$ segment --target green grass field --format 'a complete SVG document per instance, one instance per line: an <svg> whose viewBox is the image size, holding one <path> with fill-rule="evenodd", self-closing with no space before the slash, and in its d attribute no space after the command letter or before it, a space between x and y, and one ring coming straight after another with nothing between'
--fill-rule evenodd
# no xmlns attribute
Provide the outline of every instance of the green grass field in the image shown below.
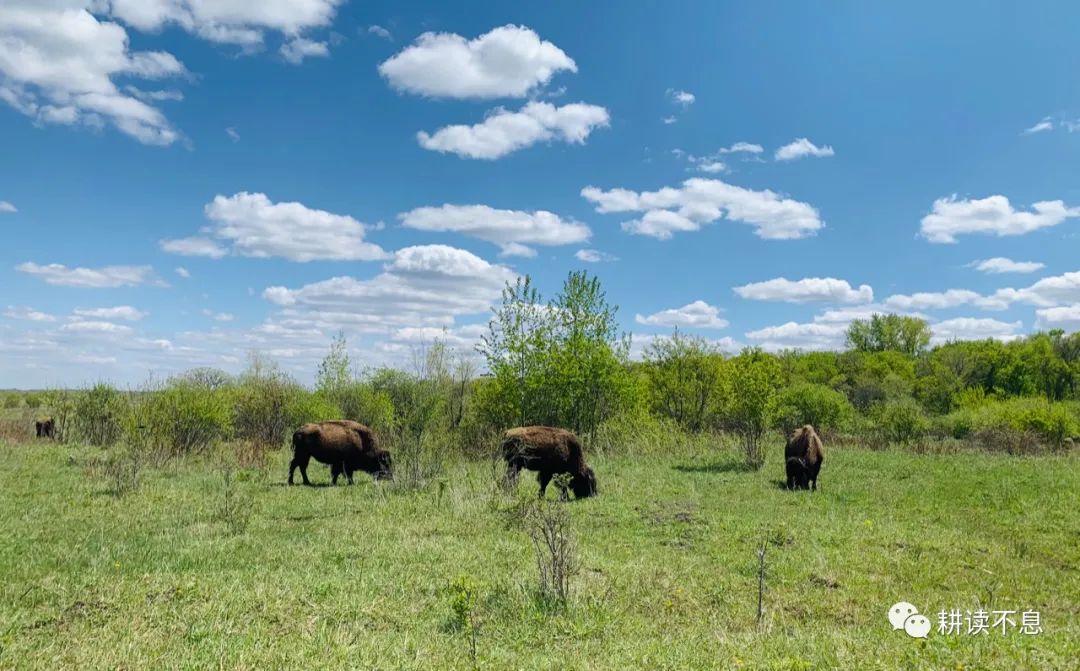
<svg viewBox="0 0 1080 671"><path fill-rule="evenodd" d="M1080 649L1080 456L1025 458L969 453L929 456L838 447L829 450L818 493L784 491L776 452L760 473L742 470L734 451L654 459L594 458L601 496L559 505L551 488L548 506L565 505L571 516L582 567L567 607L555 608L536 597L538 576L530 538L507 511L513 504L494 488L491 463L455 463L448 467L444 484L411 493L361 477L355 487L285 487L288 454L275 453L267 469L239 472L239 509L251 512L245 529L222 518L226 481L212 461L192 459L145 471L139 490L117 497L91 466L101 452L82 447L29 443L0 447L0 668L55 669L221 668L226 669L473 669L468 634L454 626L448 584L464 575L478 585L476 666L485 669L1076 669ZM980 608L1040 611L1043 634L940 635L936 630L938 610ZM926 641L892 630L885 617L888 606L899 600L915 603L936 625ZM764 619L757 623L757 547L767 538ZM313 481L328 483L328 470L312 464ZM535 480L521 481L520 498L535 494Z"/></svg>

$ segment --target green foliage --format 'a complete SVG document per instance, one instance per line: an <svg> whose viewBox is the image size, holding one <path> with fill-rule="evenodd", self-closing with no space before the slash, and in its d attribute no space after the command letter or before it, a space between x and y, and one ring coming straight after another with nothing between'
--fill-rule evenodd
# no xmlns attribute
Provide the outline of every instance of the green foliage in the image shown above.
<svg viewBox="0 0 1080 671"><path fill-rule="evenodd" d="M854 415L854 409L843 394L821 384L799 383L781 391L774 400L772 408L774 425L786 434L798 427L808 423L820 432L827 433L842 430L848 427Z"/></svg>
<svg viewBox="0 0 1080 671"><path fill-rule="evenodd" d="M69 440L75 412L76 400L74 393L66 389L49 389L43 396L43 404L47 409L49 414L55 422L55 438L62 443Z"/></svg>
<svg viewBox="0 0 1080 671"><path fill-rule="evenodd" d="M24 397L24 402L27 407L33 410L40 408L43 402L42 394L37 393L27 393Z"/></svg>
<svg viewBox="0 0 1080 671"><path fill-rule="evenodd" d="M1045 446L1059 449L1067 439L1080 434L1080 418L1074 408L1063 402L1052 402L1039 398L1018 398L1004 401L984 400L978 403L968 402L957 410L937 420L935 424L939 432L952 438L977 440L981 437L1009 432L1016 433L1029 433Z"/></svg>
<svg viewBox="0 0 1080 671"><path fill-rule="evenodd" d="M5 394L3 401L3 407L6 409L13 409L18 408L21 402L21 397L17 394Z"/></svg>
<svg viewBox="0 0 1080 671"><path fill-rule="evenodd" d="M248 367L241 375L232 390L232 421L234 436L265 448L281 448L299 424L299 420L311 410L304 402L308 392L271 362L254 354L249 357ZM325 406L316 410L325 410Z"/></svg>
<svg viewBox="0 0 1080 671"><path fill-rule="evenodd" d="M925 436L930 426L922 407L913 399L908 398L883 402L875 406L870 414L871 419L879 436L886 442L906 444L913 442Z"/></svg>
<svg viewBox="0 0 1080 671"><path fill-rule="evenodd" d="M741 436L746 464L755 469L759 468L764 464L765 454L759 442L769 424L769 410L782 385L782 369L776 357L756 349L748 349L729 361L727 366L731 391L725 414L727 423Z"/></svg>
<svg viewBox="0 0 1080 671"><path fill-rule="evenodd" d="M925 320L913 317L891 314L882 315L874 314L870 320L855 320L850 325L847 334L848 345L857 352L872 352L893 351L912 357L916 356L923 352L929 344L931 335L929 325Z"/></svg>
<svg viewBox="0 0 1080 671"><path fill-rule="evenodd" d="M727 389L722 356L703 339L684 336L676 330L672 338L655 338L645 350L645 372L649 382L651 408L656 415L670 419L686 430L699 431L715 426L727 400Z"/></svg>
<svg viewBox="0 0 1080 671"><path fill-rule="evenodd" d="M77 394L74 401L73 430L79 439L91 445L98 446L112 445L119 439L121 432L121 422L127 410L127 403L124 397L115 387L103 382L99 382L89 389Z"/></svg>
<svg viewBox="0 0 1080 671"><path fill-rule="evenodd" d="M145 447L158 455L171 456L205 451L229 434L231 416L230 397L226 389L212 390L186 376L169 381L163 388L144 393L133 414L124 427L128 443Z"/></svg>

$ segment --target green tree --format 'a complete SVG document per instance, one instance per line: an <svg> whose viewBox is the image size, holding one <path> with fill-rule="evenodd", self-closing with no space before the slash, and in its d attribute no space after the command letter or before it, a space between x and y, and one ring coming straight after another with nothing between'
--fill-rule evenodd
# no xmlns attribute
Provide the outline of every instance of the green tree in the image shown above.
<svg viewBox="0 0 1080 671"><path fill-rule="evenodd" d="M774 401L772 413L774 425L786 434L798 427L807 424L814 426L819 432L829 432L839 430L847 426L854 414L852 406L845 395L824 385L807 383L799 383L781 390Z"/></svg>
<svg viewBox="0 0 1080 671"><path fill-rule="evenodd" d="M316 380L316 390L330 399L338 399L347 388L352 380L350 365L350 360L347 350L347 342L343 332L339 332L331 343L329 351L320 363Z"/></svg>
<svg viewBox="0 0 1080 671"><path fill-rule="evenodd" d="M864 352L896 351L913 357L925 351L930 341L931 332L928 324L925 320L913 317L891 314L884 315L874 314L870 320L855 320L850 325L847 334L847 344L854 350Z"/></svg>
<svg viewBox="0 0 1080 671"><path fill-rule="evenodd" d="M730 361L728 366L731 389L726 415L733 429L741 436L746 462L752 469L758 469L764 464L765 456L761 444L761 439L769 425L769 410L782 384L782 370L777 358L757 349L747 349Z"/></svg>
<svg viewBox="0 0 1080 671"><path fill-rule="evenodd" d="M672 419L688 431L700 431L714 424L726 400L726 389L723 373L724 358L702 338L684 336L676 329L671 338L655 338L644 351L646 373L649 379L651 408L655 414Z"/></svg>

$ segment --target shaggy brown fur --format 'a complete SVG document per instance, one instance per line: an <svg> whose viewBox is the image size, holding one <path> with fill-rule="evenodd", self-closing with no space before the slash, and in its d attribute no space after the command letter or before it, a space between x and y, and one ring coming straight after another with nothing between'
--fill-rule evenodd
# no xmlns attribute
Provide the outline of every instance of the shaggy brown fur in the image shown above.
<svg viewBox="0 0 1080 671"><path fill-rule="evenodd" d="M336 484L339 476L344 473L349 484L353 484L353 472L359 470L372 474L375 479L392 479L392 462L389 452L378 448L374 435L368 427L350 420L333 420L317 423L305 424L293 434L293 458L290 464L288 483L292 486L295 469L299 468L305 485L311 485L306 472L310 458L331 466L332 484Z"/></svg>
<svg viewBox="0 0 1080 671"><path fill-rule="evenodd" d="M540 488L539 495L543 498L547 486L555 474L568 473L572 476L570 486L576 498L584 498L598 494L595 473L585 464L583 448L577 436L565 429L539 426L513 428L504 434L500 447L502 455L507 464L507 479L514 485L521 469L537 471ZM561 497L566 498L565 488L560 488Z"/></svg>
<svg viewBox="0 0 1080 671"><path fill-rule="evenodd" d="M44 417L35 421L36 436L39 438L44 438L55 439L55 420L51 417Z"/></svg>
<svg viewBox="0 0 1080 671"><path fill-rule="evenodd" d="M788 489L805 488L816 490L818 474L823 463L824 453L822 441L811 425L806 425L792 432L788 439L785 450L787 485Z"/></svg>

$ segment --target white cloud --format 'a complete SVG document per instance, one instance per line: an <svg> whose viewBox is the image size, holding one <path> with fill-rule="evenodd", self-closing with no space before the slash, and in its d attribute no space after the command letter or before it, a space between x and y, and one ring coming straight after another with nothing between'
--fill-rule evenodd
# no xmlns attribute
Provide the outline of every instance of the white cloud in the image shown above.
<svg viewBox="0 0 1080 671"><path fill-rule="evenodd" d="M131 306L115 306L117 307L99 308L75 308L72 313L77 317L98 320L117 320L138 321L146 317L145 313Z"/></svg>
<svg viewBox="0 0 1080 671"><path fill-rule="evenodd" d="M608 253L593 249L581 249L575 252L575 258L581 261L589 263L610 262L618 260L618 257Z"/></svg>
<svg viewBox="0 0 1080 671"><path fill-rule="evenodd" d="M1055 226L1072 217L1080 216L1080 208L1067 208L1061 200L1035 202L1032 207L1033 212L1021 212L1014 210L1005 196L997 195L975 200L959 200L955 194L947 198L936 199L932 212L921 220L921 235L932 243L955 243L957 235L977 233L995 235L999 237L1021 235L1043 228Z"/></svg>
<svg viewBox="0 0 1080 671"><path fill-rule="evenodd" d="M931 309L936 310L947 309L967 304L977 304L982 300L982 296L975 291L956 289L950 289L943 292L920 292L909 295L892 295L886 299L885 306L905 310L924 310Z"/></svg>
<svg viewBox="0 0 1080 671"><path fill-rule="evenodd" d="M635 361L643 360L645 352L653 343L669 341L672 337L671 335L650 334L636 334L632 334L629 358ZM729 336L716 339L701 338L707 346L726 354L735 354L742 350L745 345Z"/></svg>
<svg viewBox="0 0 1080 671"><path fill-rule="evenodd" d="M456 34L427 32L419 36L413 44L378 66L379 72L396 90L433 97L471 98L523 97L536 87L547 84L558 71L577 72L577 67L573 60L551 42L541 40L535 31L523 26L505 25L471 40Z"/></svg>
<svg viewBox="0 0 1080 671"><path fill-rule="evenodd" d="M329 57L329 47L327 42L311 40L303 37L294 37L281 45L280 52L283 58L290 63L295 64L301 64L305 58L312 57Z"/></svg>
<svg viewBox="0 0 1080 671"><path fill-rule="evenodd" d="M444 127L431 134L420 130L417 135L419 144L426 149L473 159L496 159L542 141L560 141L582 145L594 129L609 126L609 114L603 107L581 103L568 104L560 107L544 102L533 101L525 105L520 111L512 112L500 107L490 113L483 122L473 125L453 125Z"/></svg>
<svg viewBox="0 0 1080 671"><path fill-rule="evenodd" d="M675 123L678 121L677 117L673 116L662 117L662 122L666 125L670 125Z"/></svg>
<svg viewBox="0 0 1080 671"><path fill-rule="evenodd" d="M796 239L813 235L824 226L816 209L805 203L783 197L769 190L755 191L731 185L716 179L693 178L683 182L681 188L666 187L656 192L636 192L619 188L606 191L590 186L583 189L580 195L596 204L596 211L603 213L639 211L645 213L641 219L624 222L622 226L627 232L664 239L671 238L674 232L699 230L702 225L724 218L753 226L757 236L766 239Z"/></svg>
<svg viewBox="0 0 1080 671"><path fill-rule="evenodd" d="M392 35L389 30L379 25L372 25L367 28L367 33L376 35L381 38L388 40L392 40L393 39Z"/></svg>
<svg viewBox="0 0 1080 671"><path fill-rule="evenodd" d="M763 152L764 148L758 144L740 141L735 143L729 147L719 149L718 153L722 154L737 153L744 153L759 154Z"/></svg>
<svg viewBox="0 0 1080 671"><path fill-rule="evenodd" d="M60 327L60 331L90 334L124 335L132 332L132 328L128 326L104 321L75 321L66 324Z"/></svg>
<svg viewBox="0 0 1080 671"><path fill-rule="evenodd" d="M717 173L723 173L728 171L728 167L724 162L715 160L709 160L698 163L698 170L702 172L714 174Z"/></svg>
<svg viewBox="0 0 1080 671"><path fill-rule="evenodd" d="M0 213L13 213L17 212L17 208L11 203L7 201L0 201Z"/></svg>
<svg viewBox="0 0 1080 671"><path fill-rule="evenodd" d="M227 254L227 250L211 239L199 237L189 237L180 239L162 240L159 243L162 250L169 253L186 256L201 256L216 259L222 258Z"/></svg>
<svg viewBox="0 0 1080 671"><path fill-rule="evenodd" d="M190 278L190 272L184 267L180 266L175 269L176 274L182 278L186 279Z"/></svg>
<svg viewBox="0 0 1080 671"><path fill-rule="evenodd" d="M209 309L203 309L201 314L215 321L224 322L229 322L234 320L234 314L223 312L215 312Z"/></svg>
<svg viewBox="0 0 1080 671"><path fill-rule="evenodd" d="M145 103L149 103L171 101L182 101L184 97L183 93L178 90L160 90L146 91L132 85L126 85L123 90Z"/></svg>
<svg viewBox="0 0 1080 671"><path fill-rule="evenodd" d="M696 98L694 94L681 90L668 89L667 93L673 103L680 105L685 108L690 106L695 102Z"/></svg>
<svg viewBox="0 0 1080 671"><path fill-rule="evenodd" d="M867 304L855 306L829 309L819 314L814 316L814 322L820 323L849 325L853 320L869 320L875 315L899 314L926 320L928 318L925 314L892 308L877 304Z"/></svg>
<svg viewBox="0 0 1080 671"><path fill-rule="evenodd" d="M1065 304L1080 303L1080 271L1076 271L1041 279L1028 287L1020 289L1007 288L999 290L983 301L998 303L1002 309L1010 303L1020 302L1042 307L1052 307Z"/></svg>
<svg viewBox="0 0 1080 671"><path fill-rule="evenodd" d="M844 347L848 325L836 323L799 323L791 321L781 325L767 327L745 333L746 337L767 351L776 351L786 349L797 349L817 351L839 349Z"/></svg>
<svg viewBox="0 0 1080 671"><path fill-rule="evenodd" d="M1054 127L1053 123L1049 117L1046 117L1032 126L1023 130L1022 135L1029 135L1052 130Z"/></svg>
<svg viewBox="0 0 1080 671"><path fill-rule="evenodd" d="M309 208L298 202L273 203L265 194L241 192L228 197L219 195L205 207L206 216L212 223L201 232L229 243L234 254L257 258L280 257L299 262L318 260L374 260L386 258L387 254L378 246L364 241L366 226L352 217ZM176 240L164 240L160 243L163 250L178 254L220 258L228 252L214 240L207 237L192 237Z"/></svg>
<svg viewBox="0 0 1080 671"><path fill-rule="evenodd" d="M369 280L360 280L350 277L337 277L294 289L279 286L267 288L263 294L266 299L286 309L286 315L301 319L311 326L360 328L376 332L392 327L451 326L456 315L486 313L500 295L505 283L516 279L516 274L506 267L489 263L467 251L443 245L424 245L404 248L396 252L381 274Z"/></svg>
<svg viewBox="0 0 1080 671"><path fill-rule="evenodd" d="M29 307L9 306L5 309L4 316L10 319L17 320L41 322L51 322L56 321L56 317L50 314L35 310Z"/></svg>
<svg viewBox="0 0 1080 671"><path fill-rule="evenodd" d="M992 319L982 319L963 317L940 322L932 325L932 342L937 343L964 340L981 340L991 338L999 340L1010 340L1020 337L1019 332L1023 325L1020 321L1010 322L1004 322Z"/></svg>
<svg viewBox="0 0 1080 671"><path fill-rule="evenodd" d="M729 322L719 317L720 309L701 300L697 300L680 308L666 309L647 316L639 314L635 315L635 321L640 324L646 325L672 327L687 327L717 329L722 329L728 326Z"/></svg>
<svg viewBox="0 0 1080 671"><path fill-rule="evenodd" d="M32 262L26 262L15 267L17 271L33 275L52 285L85 288L111 288L149 284L162 285L156 277L151 266L109 266L98 268L87 268L83 267L69 268L61 264L40 265Z"/></svg>
<svg viewBox="0 0 1080 671"><path fill-rule="evenodd" d="M228 127L224 130L228 136L234 143L240 141L240 136L237 130L233 127Z"/></svg>
<svg viewBox="0 0 1080 671"><path fill-rule="evenodd" d="M1036 328L1040 330L1062 329L1071 332L1080 330L1080 303L1075 303L1071 305L1040 309L1036 310Z"/></svg>
<svg viewBox="0 0 1080 671"><path fill-rule="evenodd" d="M792 142L779 148L775 153L775 159L779 161L789 161L798 159L809 156L814 157L830 157L835 154L834 150L831 146L827 146L818 147L806 138L798 138Z"/></svg>
<svg viewBox="0 0 1080 671"><path fill-rule="evenodd" d="M830 278L806 278L794 281L783 278L777 278L767 281L749 284L734 288L735 293L745 299L752 300L797 303L823 302L838 303L865 303L873 300L873 289L868 285L862 285L856 290L845 280Z"/></svg>
<svg viewBox="0 0 1080 671"><path fill-rule="evenodd" d="M1002 257L995 257L979 261L973 262L971 265L980 271L991 274L1014 273L1029 273L1037 271L1045 267L1045 264L1037 262L1021 262Z"/></svg>
<svg viewBox="0 0 1080 671"><path fill-rule="evenodd" d="M564 220L557 215L543 210L532 212L496 209L483 205L456 205L446 204L440 207L421 207L399 215L404 227L430 232L456 232L497 244L502 248L502 254L531 256L536 253L526 244L545 245L561 245L585 242L591 237L591 231L587 226L578 222Z"/></svg>
<svg viewBox="0 0 1080 671"><path fill-rule="evenodd" d="M160 51L130 51L127 32L119 24L100 20L87 10L91 0L6 0L0 7L0 99L40 124L84 125L97 127L109 122L117 129L145 144L169 145L181 137L158 108L120 90L113 79L124 77L156 79L186 75L186 69L173 55Z"/></svg>

